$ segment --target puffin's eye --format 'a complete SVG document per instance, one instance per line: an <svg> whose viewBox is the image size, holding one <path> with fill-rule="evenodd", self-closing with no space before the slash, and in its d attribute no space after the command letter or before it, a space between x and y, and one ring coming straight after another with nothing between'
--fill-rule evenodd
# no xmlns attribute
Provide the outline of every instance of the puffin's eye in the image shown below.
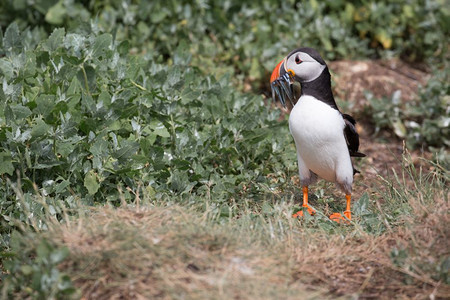
<svg viewBox="0 0 450 300"><path fill-rule="evenodd" d="M298 54L295 58L296 65L297 64L303 63L302 62L302 61L299 56Z"/></svg>

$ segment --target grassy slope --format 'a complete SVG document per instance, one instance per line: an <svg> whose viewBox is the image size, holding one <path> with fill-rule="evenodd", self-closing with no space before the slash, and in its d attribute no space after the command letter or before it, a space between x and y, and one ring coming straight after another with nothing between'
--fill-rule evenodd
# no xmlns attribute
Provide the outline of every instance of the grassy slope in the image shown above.
<svg viewBox="0 0 450 300"><path fill-rule="evenodd" d="M70 255L59 265L59 269L69 275L84 297L95 299L129 298L246 299L299 299L335 297L417 298L444 297L450 293L448 282L449 246L449 216L448 190L442 176L434 174L424 175L410 166L392 182L381 178L378 183L386 192L371 196L380 207L379 213L372 214L363 207L368 203L355 204L355 218L351 225L336 225L320 215L300 222L290 217L291 202L278 202L259 210L252 208L242 209L237 216L224 219L216 212L193 207L144 205L136 198L136 205L115 209L103 207L79 211L79 217L71 218L67 216L65 225L49 220L50 230L42 233L25 233L19 238L24 256L36 255L43 240L56 249L68 248ZM21 291L17 296L25 296L27 292ZM382 227L383 231L377 233L375 229ZM323 211L325 207L321 205L318 209Z"/></svg>

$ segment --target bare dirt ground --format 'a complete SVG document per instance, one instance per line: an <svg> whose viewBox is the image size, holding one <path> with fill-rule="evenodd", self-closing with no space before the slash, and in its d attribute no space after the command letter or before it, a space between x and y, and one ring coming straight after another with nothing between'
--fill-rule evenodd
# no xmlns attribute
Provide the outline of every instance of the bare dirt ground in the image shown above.
<svg viewBox="0 0 450 300"><path fill-rule="evenodd" d="M419 86L424 86L429 78L429 74L421 70L414 68L407 64L397 59L385 61L378 60L372 61L350 61L346 60L330 62L329 67L332 73L335 84L334 93L338 98L343 99L352 103L352 110L357 111L361 110L367 104L364 92L371 92L375 97L379 98L392 95L396 91L400 89L403 101L411 101L416 97Z"/></svg>
<svg viewBox="0 0 450 300"><path fill-rule="evenodd" d="M417 68L411 66L397 59L385 61L380 60L370 61L352 61L346 60L330 62L329 66L334 84L334 92L336 97L349 102L349 113L355 115L358 121L357 128L360 134L361 151L368 155L363 160L361 167L361 175L357 175L354 181L360 181L360 184L355 184L355 195L360 194L376 182L377 175L388 177L394 169L399 175L402 167L402 155L405 149L402 141L391 132L384 132L375 137L370 123L360 117L361 113L368 104L365 93L370 92L375 98L389 97L396 91L401 91L401 101L410 101L416 98L420 86L424 86L429 78L429 74ZM410 152L413 163L430 171L431 166L427 165L421 158L430 159L432 154L416 150Z"/></svg>

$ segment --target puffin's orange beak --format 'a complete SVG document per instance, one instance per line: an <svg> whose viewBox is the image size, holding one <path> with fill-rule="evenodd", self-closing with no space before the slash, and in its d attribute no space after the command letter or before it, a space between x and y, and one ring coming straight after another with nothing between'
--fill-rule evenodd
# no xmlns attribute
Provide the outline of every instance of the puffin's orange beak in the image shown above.
<svg viewBox="0 0 450 300"><path fill-rule="evenodd" d="M286 109L286 97L291 103L294 107L293 100L294 102L294 93L292 84L293 82L293 75L285 70L284 65L286 58L280 61L274 69L271 75L270 82L271 87L272 91L272 97L275 102L278 99Z"/></svg>
<svg viewBox="0 0 450 300"><path fill-rule="evenodd" d="M286 60L284 59L280 61L274 69L271 75L270 82L271 83L272 83L277 79L280 77L280 68L283 63Z"/></svg>

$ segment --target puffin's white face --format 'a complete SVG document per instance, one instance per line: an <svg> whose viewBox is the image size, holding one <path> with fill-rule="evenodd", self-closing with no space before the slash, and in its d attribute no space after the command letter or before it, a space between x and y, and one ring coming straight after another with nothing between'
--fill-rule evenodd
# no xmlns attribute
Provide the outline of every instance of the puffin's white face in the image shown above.
<svg viewBox="0 0 450 300"><path fill-rule="evenodd" d="M290 73L292 76L300 82L309 82L314 80L318 78L326 67L327 66L320 63L308 54L303 52L295 52L287 58L284 65L286 72Z"/></svg>
<svg viewBox="0 0 450 300"><path fill-rule="evenodd" d="M272 91L272 97L275 102L277 97L284 106L287 99L293 104L295 100L294 97L294 92L292 84L295 82L299 82L300 84L310 82L318 78L324 71L327 67L325 62L317 51L311 48L303 47L304 48L299 48L291 52L290 54L277 64L272 73L270 78L270 82Z"/></svg>

